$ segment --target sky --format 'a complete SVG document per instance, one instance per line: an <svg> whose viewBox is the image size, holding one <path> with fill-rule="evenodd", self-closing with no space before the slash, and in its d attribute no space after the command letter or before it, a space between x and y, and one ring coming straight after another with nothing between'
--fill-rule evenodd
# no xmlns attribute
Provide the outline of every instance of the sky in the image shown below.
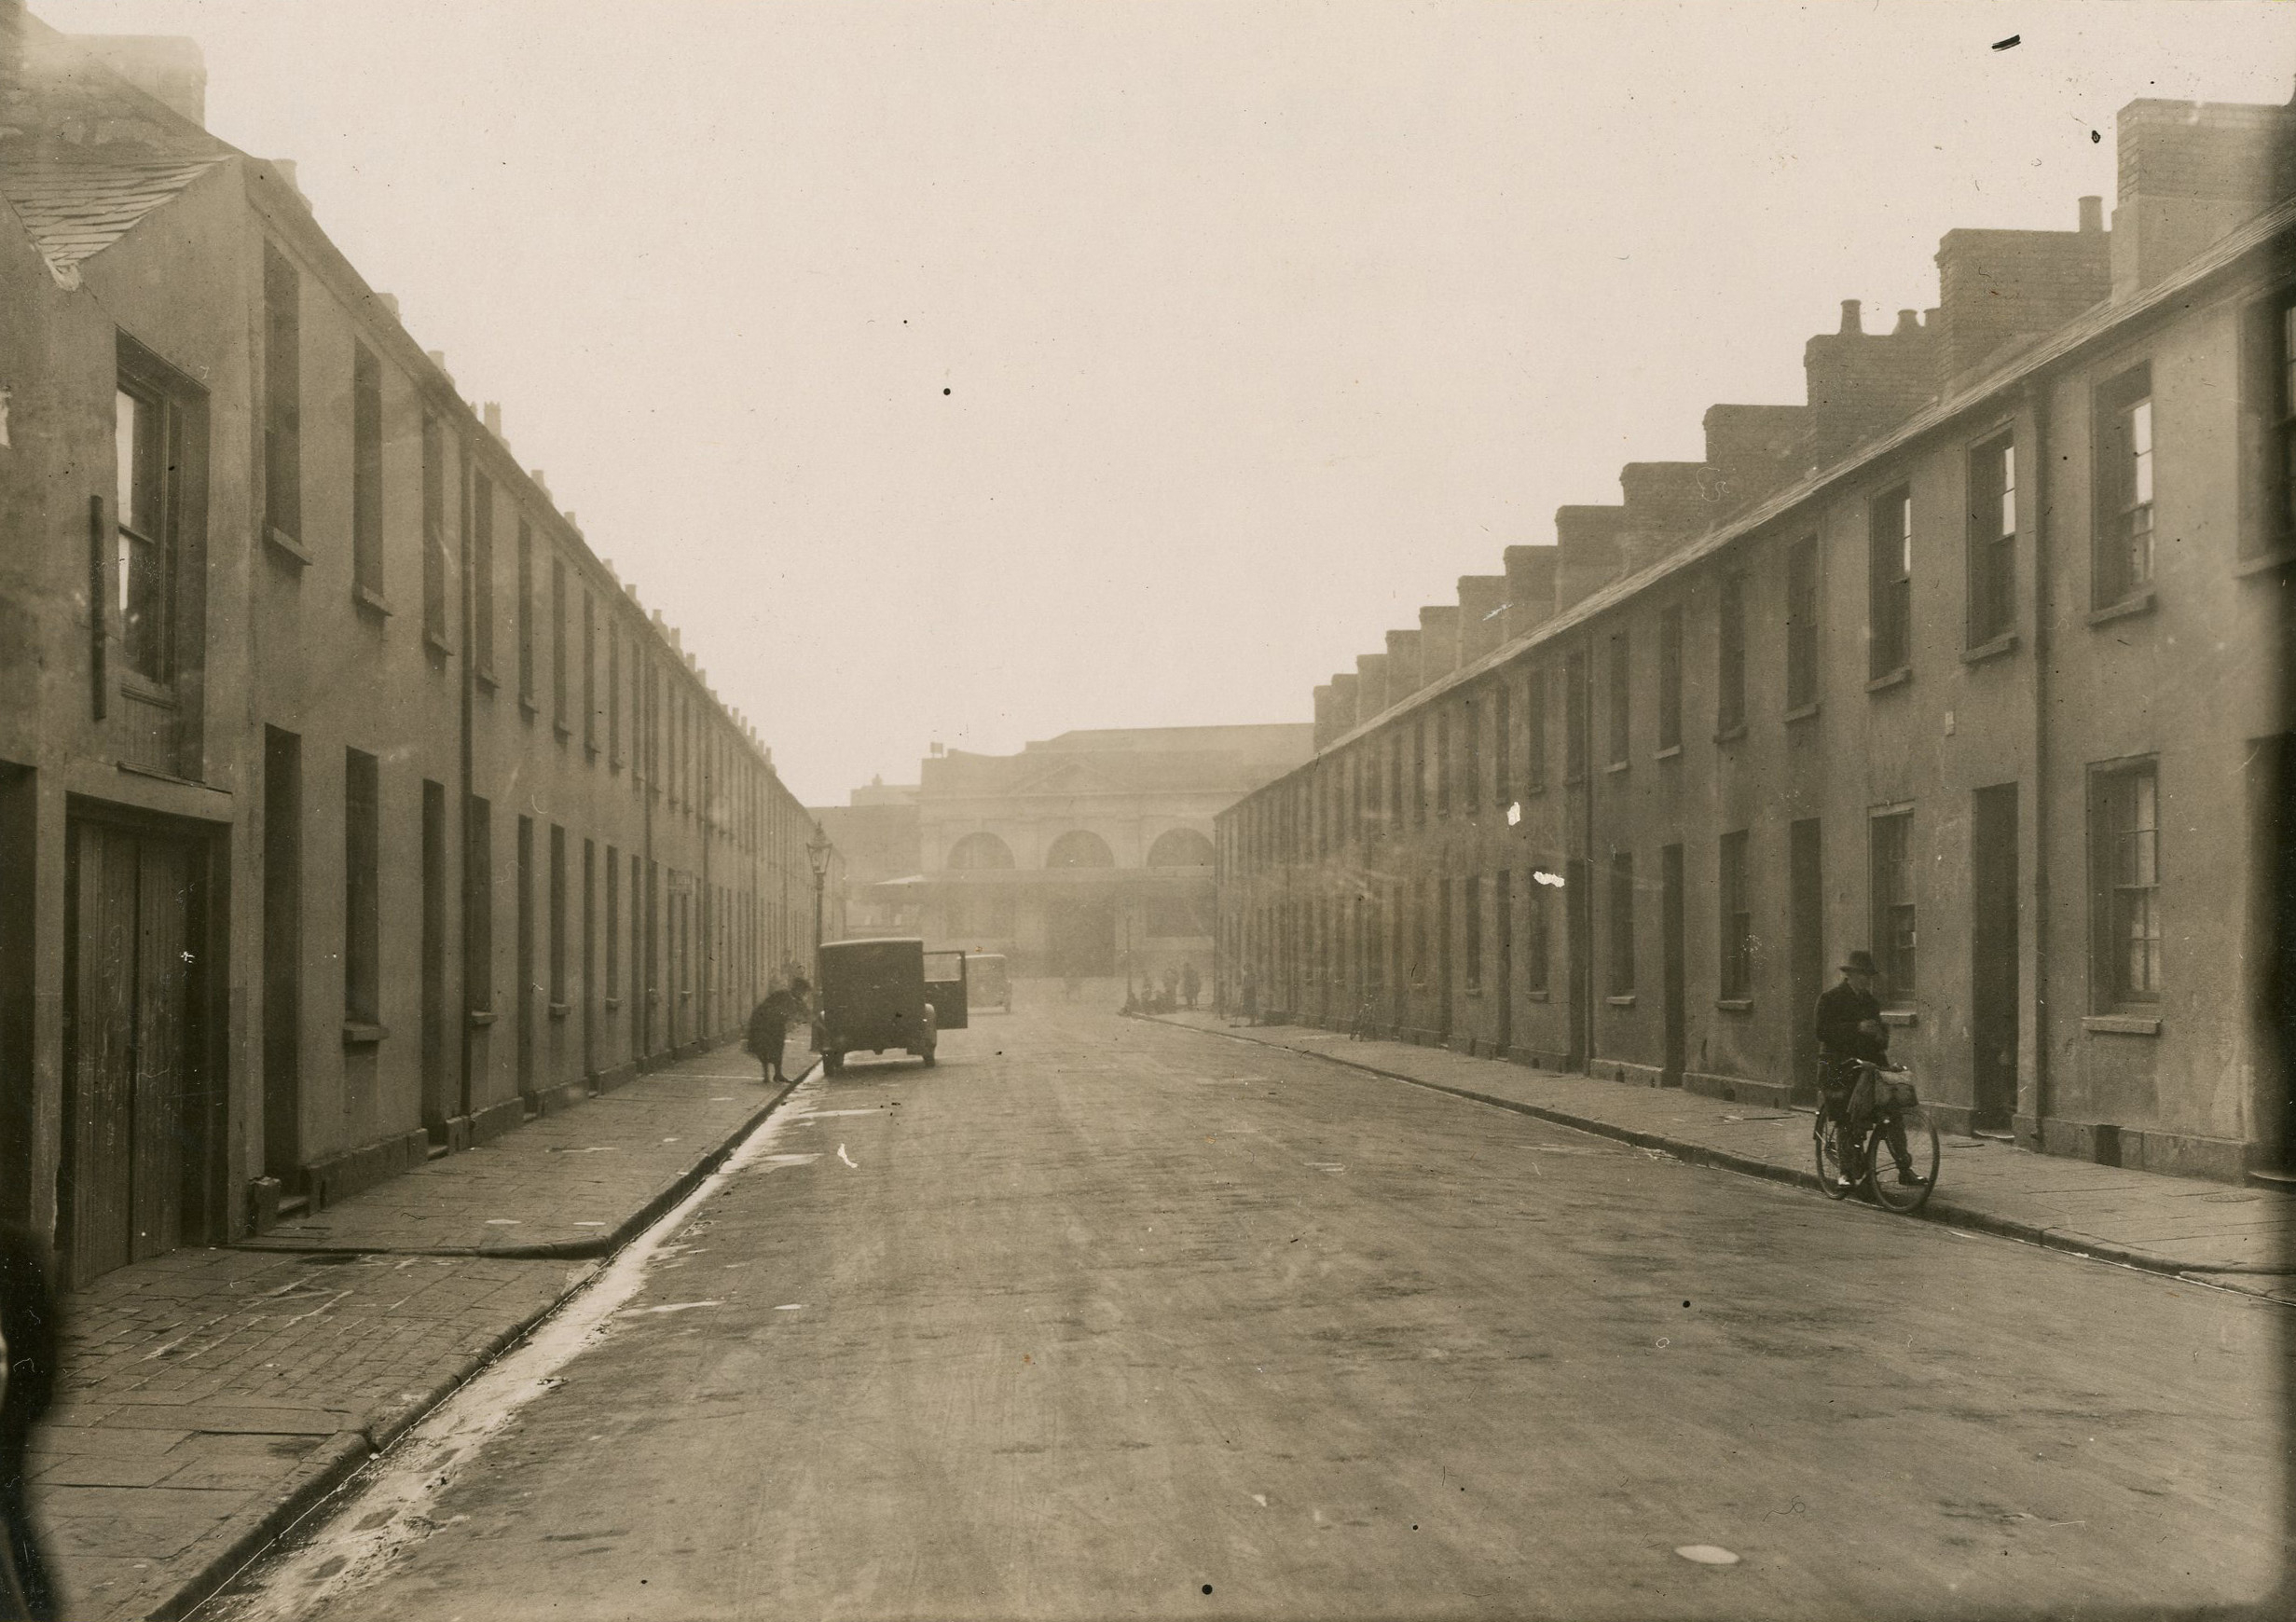
<svg viewBox="0 0 2296 1622"><path fill-rule="evenodd" d="M1699 458L1709 404L1802 401L1801 345L1861 298L1870 330L1936 301L1935 242L1954 227L2072 228L2081 194L2113 195L2114 113L2137 97L2286 103L2296 85L2296 6L2257 4L1343 4L775 5L694 0L31 0L33 13L67 32L186 34L205 49L210 129L255 156L294 159L318 221L474 402L501 401L511 445L772 746L781 776L809 804L835 804L873 777L911 783L929 745L1001 753L1073 728L1309 721L1313 689L1517 543L1550 542L1558 504L1615 502L1621 462Z"/></svg>

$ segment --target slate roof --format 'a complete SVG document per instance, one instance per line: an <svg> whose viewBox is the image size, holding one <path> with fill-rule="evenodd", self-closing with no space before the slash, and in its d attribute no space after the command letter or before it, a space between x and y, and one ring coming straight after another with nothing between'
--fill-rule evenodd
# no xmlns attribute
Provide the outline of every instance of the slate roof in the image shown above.
<svg viewBox="0 0 2296 1622"><path fill-rule="evenodd" d="M208 171L236 155L236 150L130 83L72 39L14 7L0 5L0 194L21 218L60 286L78 286L80 266L172 200Z"/></svg>
<svg viewBox="0 0 2296 1622"><path fill-rule="evenodd" d="M226 155L133 158L96 153L25 156L0 152L0 192L14 208L61 287L77 287L80 263L119 239L153 211L166 204L209 170L226 161Z"/></svg>

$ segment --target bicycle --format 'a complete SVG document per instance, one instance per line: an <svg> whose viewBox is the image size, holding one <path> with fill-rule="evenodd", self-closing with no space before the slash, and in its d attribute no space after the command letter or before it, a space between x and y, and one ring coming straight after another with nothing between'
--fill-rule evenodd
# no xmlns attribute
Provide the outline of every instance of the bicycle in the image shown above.
<svg viewBox="0 0 2296 1622"><path fill-rule="evenodd" d="M1859 1065L1860 1086L1870 1080L1875 1106L1846 1159L1840 1150L1843 1123L1836 1113L1837 1101L1852 1095L1852 1090L1821 1089L1822 1101L1813 1124L1813 1150L1821 1188L1829 1199L1841 1200L1861 1188L1875 1204L1897 1214L1912 1215L1924 1207L1935 1187L1941 1157L1941 1136L1934 1119L1919 1107L1910 1067L1886 1068L1869 1063ZM1914 1182L1898 1181L1893 1155L1889 1152L1889 1130L1893 1123L1904 1127Z"/></svg>

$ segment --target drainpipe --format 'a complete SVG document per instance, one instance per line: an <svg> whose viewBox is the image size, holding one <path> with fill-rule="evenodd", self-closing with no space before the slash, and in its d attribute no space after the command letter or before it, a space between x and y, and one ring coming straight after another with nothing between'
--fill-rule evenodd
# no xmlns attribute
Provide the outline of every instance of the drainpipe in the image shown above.
<svg viewBox="0 0 2296 1622"><path fill-rule="evenodd" d="M454 860L459 901L457 936L462 964L457 978L459 1012L457 1018L460 1039L459 1113L467 1121L472 1113L474 1058L470 999L469 887L470 807L474 780L474 580L472 556L474 444L465 437L461 444L459 478L460 625L459 768L460 792L455 819L458 837Z"/></svg>
<svg viewBox="0 0 2296 1622"><path fill-rule="evenodd" d="M2033 992L2034 1027L2031 1113L2036 1148L2040 1148L2043 1121L2050 1110L2052 1040L2048 1002L2051 985L2051 867L2049 838L2050 697L2052 605L2050 494L2053 484L2048 380L2046 373L2029 378L2027 387L2033 425Z"/></svg>

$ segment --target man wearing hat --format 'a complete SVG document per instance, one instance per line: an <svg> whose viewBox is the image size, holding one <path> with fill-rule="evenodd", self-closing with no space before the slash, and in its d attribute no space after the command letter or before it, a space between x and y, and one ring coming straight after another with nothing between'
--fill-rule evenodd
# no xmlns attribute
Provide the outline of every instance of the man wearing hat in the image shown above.
<svg viewBox="0 0 2296 1622"><path fill-rule="evenodd" d="M1862 1064L1888 1066L1888 1033L1873 987L1879 972L1870 951L1853 950L1841 966L1842 981L1821 996L1816 1009L1816 1030L1821 1051L1821 1084L1849 1142L1863 1127L1865 1110L1852 1108ZM1887 1134L1901 1184L1917 1184L1902 1124L1892 1120ZM1851 1167L1842 1166L1845 1183Z"/></svg>

